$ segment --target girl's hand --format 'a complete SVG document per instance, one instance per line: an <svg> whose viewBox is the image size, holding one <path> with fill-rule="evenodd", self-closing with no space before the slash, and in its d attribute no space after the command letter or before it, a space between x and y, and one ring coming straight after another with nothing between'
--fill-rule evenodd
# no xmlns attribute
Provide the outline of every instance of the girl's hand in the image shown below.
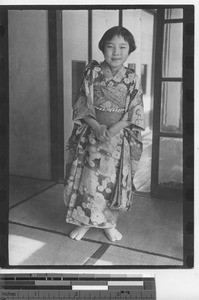
<svg viewBox="0 0 199 300"><path fill-rule="evenodd" d="M104 142L109 142L110 140L109 134L107 129L106 125L100 125L92 116L88 116L84 118L84 120L92 129L95 136L99 141Z"/></svg>
<svg viewBox="0 0 199 300"><path fill-rule="evenodd" d="M108 131L110 138L111 138L118 134L123 127L121 126L119 122L114 124L108 129Z"/></svg>
<svg viewBox="0 0 199 300"><path fill-rule="evenodd" d="M99 126L95 126L93 129L94 134L99 141L104 142L109 142L110 140L109 133L107 129L106 125L97 125Z"/></svg>
<svg viewBox="0 0 199 300"><path fill-rule="evenodd" d="M109 135L110 138L114 137L117 134L123 129L129 126L129 125L126 121L122 119L122 120L114 124L108 129Z"/></svg>

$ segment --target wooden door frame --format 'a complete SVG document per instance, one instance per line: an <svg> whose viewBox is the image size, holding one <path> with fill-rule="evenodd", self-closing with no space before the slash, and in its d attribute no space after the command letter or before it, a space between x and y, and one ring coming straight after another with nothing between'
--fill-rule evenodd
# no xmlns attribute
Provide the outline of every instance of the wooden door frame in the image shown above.
<svg viewBox="0 0 199 300"><path fill-rule="evenodd" d="M156 56L155 66L154 97L153 126L152 160L151 181L151 196L160 196L162 197L170 195L174 198L175 196L178 198L183 197L182 192L184 191L173 188L165 186L160 186L158 181L159 169L159 156L160 136L167 136L180 137L178 133L168 134L160 133L160 129L161 97L162 68L163 37L164 22L164 8L175 8L173 5L157 9L157 23L156 46L155 53L160 54ZM190 45L190 40L194 36L187 38L186 32L186 26L193 28L193 20L194 12L193 14L194 7L190 5L184 6L183 5L176 7L179 8L184 8L184 15L182 20L183 26L183 93L183 123L185 123L187 116L187 102L184 101L187 93L187 89L193 96L193 89L189 88L186 83L193 84L194 80L193 79L194 74L193 69L189 68L189 73L187 73L186 63L187 57L191 53L193 60L193 44ZM181 136L183 139L183 163L186 159L185 144L187 148L186 138L183 126L183 133ZM183 182L185 182L185 174L183 169ZM191 114L192 120L193 122L193 114ZM189 104L189 112L190 110L190 102ZM176 22L180 22L177 19ZM184 189L184 183L183 186Z"/></svg>
<svg viewBox="0 0 199 300"><path fill-rule="evenodd" d="M64 177L64 132L63 87L63 49L62 26L62 10L48 10L49 30L49 56L50 78L50 117L51 139L51 168L52 180L63 181ZM158 9L159 13L157 15L155 10L145 9L144 10L154 15L154 44L156 42L153 60L154 80L159 83L154 86L154 101L155 103L153 113L153 133L152 156L151 181L151 195L156 195L161 192L158 188L158 177L159 165L157 162L157 157L159 157L159 133L156 125L160 123L160 102L156 99L160 99L161 91L160 86L161 70L159 67L161 64L161 55L155 55L155 53L162 53L163 41L163 14L164 10L159 8ZM88 9L88 23L89 27L88 34L88 55L89 61L92 57L92 9ZM184 20L184 27L186 23L190 23L190 17L192 14L185 9ZM119 24L122 25L122 9L118 8L119 14ZM189 49L186 45L186 41L184 38L184 50ZM184 70L183 75L186 83L187 74ZM187 92L184 85L184 94ZM183 59L185 60L185 50ZM181 7L187 7L182 5ZM158 31L157 28L157 23L158 25ZM173 7L172 5L168 7Z"/></svg>
<svg viewBox="0 0 199 300"><path fill-rule="evenodd" d="M62 10L49 10L48 13L49 37L49 67L50 89L50 137L51 143L50 147L51 151L51 179L54 181L58 181L63 182L64 176L64 115L63 117L64 109L64 99L63 92L64 88L63 83L63 38L62 34L63 30L62 25ZM88 9L88 61L92 60L92 9ZM122 26L123 20L123 9L118 8L118 25ZM154 35L155 33L156 15L156 11L152 9L148 9L144 8L143 10L154 15ZM154 58L153 56L152 69L154 68ZM153 93L153 87L152 89L152 95ZM155 41L155 34L154 39Z"/></svg>
<svg viewBox="0 0 199 300"><path fill-rule="evenodd" d="M62 10L49 10L48 13L49 39L49 66L50 88L50 128L51 168L51 179L54 181L63 182L64 178L64 114L64 106L63 83L63 48L62 25Z"/></svg>
<svg viewBox="0 0 199 300"><path fill-rule="evenodd" d="M162 77L161 71L162 71L160 67L162 62L162 56L160 55L156 55L155 59L154 72L154 98L153 121L153 127L152 150L152 154L151 177L151 194L155 196L158 183L158 181L159 161L157 161L157 157L159 157L159 130L160 118L161 102L157 100L160 99L161 95L161 82L160 78ZM164 24L162 20L163 17L164 19L164 10L159 10L157 11L156 20L156 38L155 53L162 53L163 45L163 28ZM159 27L157 31L157 23Z"/></svg>
<svg viewBox="0 0 199 300"><path fill-rule="evenodd" d="M183 191L170 187L164 186L159 184L159 166L160 144L160 137L171 137L182 138L182 134L174 133L167 133L161 132L160 128L161 116L161 86L163 81L162 72L162 64L163 44L164 26L167 22L164 17L165 8L169 8L170 7L157 8L156 33L156 38L155 53L158 53L155 60L154 81L154 99L153 122L153 127L152 150L152 157L151 180L151 195L153 196L166 197L170 194L177 197L181 195ZM172 20L173 23L177 20ZM180 18L177 22L181 21Z"/></svg>

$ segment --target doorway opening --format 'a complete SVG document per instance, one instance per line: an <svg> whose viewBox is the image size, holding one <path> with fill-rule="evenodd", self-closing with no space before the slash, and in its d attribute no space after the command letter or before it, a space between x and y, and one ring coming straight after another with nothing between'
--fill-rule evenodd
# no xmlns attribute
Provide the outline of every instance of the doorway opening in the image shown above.
<svg viewBox="0 0 199 300"><path fill-rule="evenodd" d="M114 26L121 25L128 29L134 35L137 48L135 52L131 55L125 63L126 67L134 69L136 73L141 79L143 91L143 97L145 116L146 129L143 133L143 143L144 149L142 157L139 163L138 170L135 177L135 185L138 192L150 193L151 187L151 169L152 147L153 108L154 54L154 34L156 10L139 9L119 10L103 10L96 9L92 10L65 10L62 12L63 22L63 48L64 84L64 110L65 144L72 130L72 122L71 118L72 112L72 100L74 97L74 90L75 82L79 82L80 73L74 71L80 69L83 63L87 63L92 60L102 62L104 58L101 52L98 48L98 42L106 30ZM81 17L84 27L78 21ZM71 32L71 26L73 29Z"/></svg>

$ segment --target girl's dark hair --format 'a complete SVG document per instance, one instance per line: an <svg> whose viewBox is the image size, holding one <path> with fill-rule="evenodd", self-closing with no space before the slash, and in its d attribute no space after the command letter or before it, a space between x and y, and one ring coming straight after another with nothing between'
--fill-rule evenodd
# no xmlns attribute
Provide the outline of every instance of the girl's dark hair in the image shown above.
<svg viewBox="0 0 199 300"><path fill-rule="evenodd" d="M122 36L127 43L128 41L129 47L129 54L135 50L136 48L135 40L133 36L130 31L129 31L125 28L121 26L115 26L106 31L99 42L98 46L100 50L104 53L104 50L106 42L110 41L114 36Z"/></svg>

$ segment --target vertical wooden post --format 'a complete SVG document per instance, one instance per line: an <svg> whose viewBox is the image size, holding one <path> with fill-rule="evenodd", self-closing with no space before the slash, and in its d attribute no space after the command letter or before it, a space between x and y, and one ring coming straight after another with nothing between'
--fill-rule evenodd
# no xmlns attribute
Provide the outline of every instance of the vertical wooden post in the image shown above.
<svg viewBox="0 0 199 300"><path fill-rule="evenodd" d="M9 80L8 47L8 11L3 8L0 11L0 267L4 268L8 266L8 223L9 201Z"/></svg>
<svg viewBox="0 0 199 300"><path fill-rule="evenodd" d="M184 78L183 91L184 98L183 105L183 172L183 194L184 198L183 207L184 242L184 266L190 268L194 267L194 5L189 5L184 8L184 24L183 47L183 80Z"/></svg>
<svg viewBox="0 0 199 300"><path fill-rule="evenodd" d="M88 61L89 63L92 59L92 10L89 9L88 12Z"/></svg>
<svg viewBox="0 0 199 300"><path fill-rule="evenodd" d="M122 26L123 24L123 12L121 8L119 11L119 26Z"/></svg>
<svg viewBox="0 0 199 300"><path fill-rule="evenodd" d="M63 105L63 48L62 25L62 11L56 10L49 10L48 14L49 28L49 61L50 83L50 120L51 142L51 174L52 180L59 181L63 181L64 175L64 120L63 116L64 112Z"/></svg>
<svg viewBox="0 0 199 300"><path fill-rule="evenodd" d="M154 93L154 99L153 122L153 134L152 157L151 180L151 193L153 197L154 195L155 197L158 184L159 162L159 151L160 139L159 135L160 131L160 123L161 101L161 89L162 67L162 60L163 38L163 30L164 22L163 24L164 16L164 9L159 9L157 10L156 29L156 36L155 57L156 55L155 67L154 74L155 72L154 81L155 86Z"/></svg>

